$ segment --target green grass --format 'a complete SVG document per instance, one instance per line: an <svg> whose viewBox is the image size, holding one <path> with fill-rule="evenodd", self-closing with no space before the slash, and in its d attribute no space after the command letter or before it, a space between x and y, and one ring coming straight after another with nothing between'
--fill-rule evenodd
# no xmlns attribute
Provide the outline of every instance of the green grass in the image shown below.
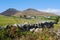
<svg viewBox="0 0 60 40"><path fill-rule="evenodd" d="M45 18L42 16L40 16L34 19L26 19L13 16L9 17L5 16L0 16L0 25L3 26L7 25L8 24L22 24L26 22L31 23L31 24L36 23L42 21L52 21L54 20L49 20Z"/></svg>
<svg viewBox="0 0 60 40"><path fill-rule="evenodd" d="M8 29L7 30L5 29L4 28L0 30L0 40L12 40L12 38L10 36L14 36L14 38L13 39L18 40L18 39L21 39L21 40L56 40L57 37L56 34L52 32L51 34L48 29L45 29L44 31L41 32L40 31L36 33L36 32L22 32L20 29L17 28L15 29L16 32L13 31L13 30L10 29L9 31ZM29 22L29 23L36 23L37 21L45 21L46 20L46 21L52 21L52 20L45 19L44 17L39 17L35 19L24 19L24 18L14 17L15 16L7 17L7 16L0 16L0 24L1 26L4 26L8 24L15 24L16 23L16 24L18 23L21 24L25 22ZM55 24L54 27L55 30L60 29L60 24ZM11 34L13 34L13 35L10 35L10 32L11 32ZM9 35L7 36L7 35ZM13 28L14 28L14 27ZM14 32L14 33L13 32ZM19 36L18 36L19 35Z"/></svg>
<svg viewBox="0 0 60 40"><path fill-rule="evenodd" d="M42 20L40 19L26 19L17 17L11 16L13 17L1 16L0 17L0 25L3 26L9 24L16 24L14 23L18 24L16 23L21 24L22 24L26 22L31 23L35 23L39 20Z"/></svg>
<svg viewBox="0 0 60 40"><path fill-rule="evenodd" d="M5 26L3 25L12 24L17 23L12 17L0 16L0 25Z"/></svg>

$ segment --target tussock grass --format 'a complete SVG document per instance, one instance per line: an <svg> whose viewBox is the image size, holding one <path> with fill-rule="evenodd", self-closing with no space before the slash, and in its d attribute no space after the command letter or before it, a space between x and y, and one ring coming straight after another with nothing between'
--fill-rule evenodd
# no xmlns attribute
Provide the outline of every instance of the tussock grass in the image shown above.
<svg viewBox="0 0 60 40"><path fill-rule="evenodd" d="M37 32L31 32L29 31L25 32L21 31L18 27L12 27L9 29L4 29L4 28L0 30L0 40L58 40L57 37L56 33L52 31L53 32L49 32L49 29L48 28L44 28L44 30ZM13 29L14 29L14 30L13 31Z"/></svg>

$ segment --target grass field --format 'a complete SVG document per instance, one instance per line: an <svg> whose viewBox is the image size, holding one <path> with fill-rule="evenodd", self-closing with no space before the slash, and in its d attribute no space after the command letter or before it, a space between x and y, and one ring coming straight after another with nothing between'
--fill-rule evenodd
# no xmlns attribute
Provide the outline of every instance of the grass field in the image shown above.
<svg viewBox="0 0 60 40"><path fill-rule="evenodd" d="M56 40L57 38L57 37L56 33L52 32L50 34L49 29L46 29L42 31L34 32L28 32L30 31L26 32L22 32L19 28L15 27L17 28L14 30L10 29L3 29L5 28L1 29L0 30L0 40L14 40L12 39L16 40L20 39L18 40ZM26 22L31 23L31 24L34 23L38 22L41 21L39 22L44 21L53 21L55 20L50 20L46 18L42 17L38 17L33 19L28 19L16 17L12 16L10 17L4 16L0 16L0 25L3 26L4 26L8 24L16 24L14 23L18 24L22 24ZM54 25L54 30L60 29L60 24L59 23L57 24ZM52 19L54 18L53 16ZM14 27L12 28L14 29ZM11 33L12 35L10 35ZM59 20L59 22L60 22L60 21ZM13 39L12 37L13 36Z"/></svg>
<svg viewBox="0 0 60 40"><path fill-rule="evenodd" d="M47 19L43 17L39 17L34 19L27 19L16 17L11 16L13 17L1 16L0 17L0 25L3 26L9 24L16 24L14 23L18 24L22 24L26 22L33 24L32 23L42 22L40 21L46 21L44 20L49 21L50 21L52 20L47 20Z"/></svg>
<svg viewBox="0 0 60 40"><path fill-rule="evenodd" d="M53 20L49 20L46 18L45 18L42 16L32 19L26 19L18 17L11 16L11 17L4 16L0 16L0 26L4 26L8 24L22 24L26 22L31 23L31 24L43 21L55 21ZM60 24L56 24L58 25L55 25L55 29L58 28L60 28ZM53 18L57 18L55 17L50 17Z"/></svg>
<svg viewBox="0 0 60 40"><path fill-rule="evenodd" d="M17 22L12 18L12 17L0 16L0 25L3 25L1 26L8 24L12 24Z"/></svg>

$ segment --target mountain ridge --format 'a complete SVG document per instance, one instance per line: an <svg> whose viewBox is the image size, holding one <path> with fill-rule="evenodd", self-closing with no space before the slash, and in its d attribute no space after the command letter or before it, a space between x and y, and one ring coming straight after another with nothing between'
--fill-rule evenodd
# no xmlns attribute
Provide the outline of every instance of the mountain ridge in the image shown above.
<svg viewBox="0 0 60 40"><path fill-rule="evenodd" d="M17 16L24 15L28 15L41 16L58 16L56 14L45 12L41 11L31 8L25 9L27 10L20 11L13 8L10 8L5 11L1 13L1 15L10 16Z"/></svg>

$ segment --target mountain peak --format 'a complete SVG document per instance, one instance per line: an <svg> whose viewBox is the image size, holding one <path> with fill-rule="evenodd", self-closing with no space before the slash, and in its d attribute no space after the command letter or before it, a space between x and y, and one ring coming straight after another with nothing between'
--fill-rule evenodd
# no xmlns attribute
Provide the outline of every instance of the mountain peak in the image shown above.
<svg viewBox="0 0 60 40"><path fill-rule="evenodd" d="M37 10L32 8L28 8L28 9L25 10L27 11L31 11L29 10L34 11L39 11Z"/></svg>
<svg viewBox="0 0 60 40"><path fill-rule="evenodd" d="M13 8L10 8L0 14L4 15L9 16L13 15L18 12L19 12L19 11Z"/></svg>
<svg viewBox="0 0 60 40"><path fill-rule="evenodd" d="M5 11L19 11L13 8L10 8Z"/></svg>

